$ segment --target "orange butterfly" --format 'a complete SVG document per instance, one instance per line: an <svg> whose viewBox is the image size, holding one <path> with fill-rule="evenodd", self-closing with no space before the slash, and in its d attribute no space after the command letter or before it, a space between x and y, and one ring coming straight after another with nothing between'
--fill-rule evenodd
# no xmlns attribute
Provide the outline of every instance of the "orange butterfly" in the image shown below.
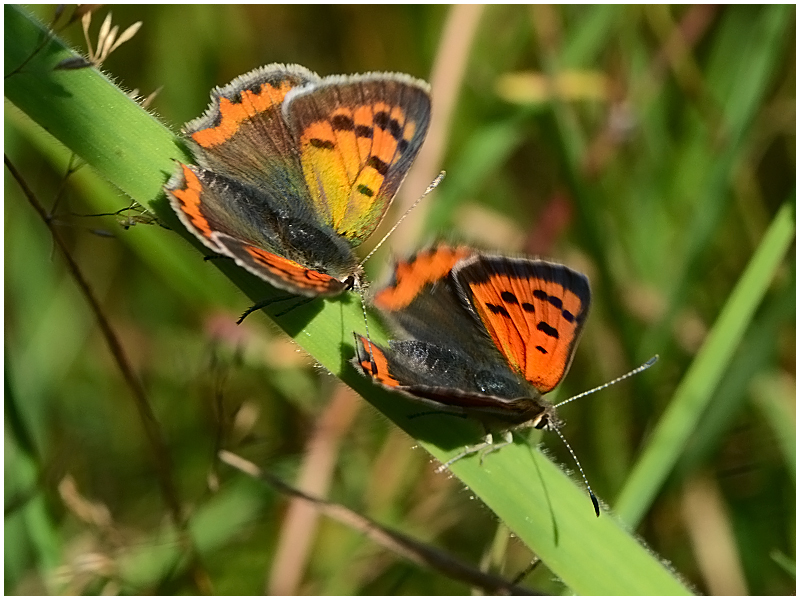
<svg viewBox="0 0 800 600"><path fill-rule="evenodd" d="M438 245L396 265L393 282L377 293L373 303L408 333L411 339L391 341L386 349L358 335L356 363L364 374L388 389L400 391L444 411L477 418L491 431L503 431L509 444L511 429L522 427L548 428L557 431L562 424L553 405L542 396L557 386L569 368L592 301L587 277L565 266L541 260L488 255L467 248ZM486 443L472 447L445 463L444 468L464 456L492 445L489 435ZM589 488L595 511L599 514L598 502Z"/></svg>
<svg viewBox="0 0 800 600"><path fill-rule="evenodd" d="M357 285L361 269L354 250L376 229L421 147L428 128L431 108L428 84L403 74L387 73L321 77L299 65L273 64L251 72L214 91L207 113L184 126L198 166L181 164L166 186L171 205L185 226L209 248L277 287L307 297L335 296Z"/></svg>

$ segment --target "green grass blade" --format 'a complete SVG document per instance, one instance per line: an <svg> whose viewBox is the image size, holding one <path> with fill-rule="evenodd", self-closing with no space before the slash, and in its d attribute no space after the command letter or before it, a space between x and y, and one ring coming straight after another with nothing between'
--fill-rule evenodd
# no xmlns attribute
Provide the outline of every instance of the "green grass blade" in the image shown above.
<svg viewBox="0 0 800 600"><path fill-rule="evenodd" d="M649 442L634 468L615 506L617 512L624 521L634 526L639 523L680 456L699 419L709 402L743 335L794 238L794 198L782 206L720 314L701 349L678 387L666 413L662 417Z"/></svg>
<svg viewBox="0 0 800 600"><path fill-rule="evenodd" d="M785 433L791 430L791 447L794 452L795 418L787 419L784 393L779 389L774 376L774 343L786 330L786 323L793 319L796 311L796 284L794 276L781 281L778 289L770 289L770 295L758 310L756 318L751 322L734 355L720 381L709 404L675 468L675 477L682 478L710 460L724 442L725 433L736 430L736 422L747 409L748 400L763 412L768 424L780 421L781 430L775 430L779 442L786 443ZM794 474L795 470L792 462L790 473Z"/></svg>
<svg viewBox="0 0 800 600"><path fill-rule="evenodd" d="M55 520L48 511L45 495L37 488L37 479L41 464L32 435L18 405L18 398L6 362L4 366L5 418L4 457L4 506L5 510L4 527L4 579L7 585L13 585L25 577L26 562L31 554L45 572L55 568L62 559L62 551Z"/></svg>
<svg viewBox="0 0 800 600"><path fill-rule="evenodd" d="M750 392L754 403L768 423L774 434L784 458L788 472L796 481L796 426L795 405L796 395L794 382L771 374L760 377L752 384Z"/></svg>
<svg viewBox="0 0 800 600"><path fill-rule="evenodd" d="M771 5L753 15L736 11L726 12L720 24L720 32L709 60L707 85L709 94L717 100L724 128L718 132L719 154L705 166L693 159L691 152L685 152L683 162L673 175L677 182L693 182L696 176L701 188L682 192L702 203L702 208L689 223L685 235L686 245L680 248L674 260L685 266L678 270L669 293L668 310L660 326L652 331L644 343L646 347L664 347L669 339L669 330L692 284L698 278L702 254L730 206L732 196L729 192L730 175L741 158L760 105L782 57L782 51L790 36L786 34L792 21L789 14L792 9L789 5ZM704 146L709 142L701 133L692 145ZM698 169L709 169L707 173Z"/></svg>
<svg viewBox="0 0 800 600"><path fill-rule="evenodd" d="M4 59L6 97L30 117L92 166L94 170L111 181L131 198L152 200L160 194L163 178L173 172L172 159L186 159L187 155L180 148L173 133L159 121L151 117L107 77L94 68L53 71L54 67L62 60L75 55L56 39L52 39L32 60L24 64L43 37L50 34L37 26L22 27L24 18L18 7L6 6L5 50Z"/></svg>

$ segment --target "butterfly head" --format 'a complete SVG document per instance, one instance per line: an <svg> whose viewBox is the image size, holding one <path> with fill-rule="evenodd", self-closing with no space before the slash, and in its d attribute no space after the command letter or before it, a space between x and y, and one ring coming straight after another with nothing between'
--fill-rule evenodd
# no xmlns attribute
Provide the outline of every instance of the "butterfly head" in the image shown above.
<svg viewBox="0 0 800 600"><path fill-rule="evenodd" d="M553 405L547 404L545 408L537 415L522 426L551 431L552 430L561 429L565 423L562 419L559 418Z"/></svg>
<svg viewBox="0 0 800 600"><path fill-rule="evenodd" d="M503 400L496 397L495 402L502 403L507 410L504 415L505 419L497 419L498 424L506 430L535 429L551 431L561 429L565 423L557 414L556 407L544 399L537 391L533 389L533 394L529 397L522 397L511 400ZM484 425L491 429L494 424L483 417Z"/></svg>

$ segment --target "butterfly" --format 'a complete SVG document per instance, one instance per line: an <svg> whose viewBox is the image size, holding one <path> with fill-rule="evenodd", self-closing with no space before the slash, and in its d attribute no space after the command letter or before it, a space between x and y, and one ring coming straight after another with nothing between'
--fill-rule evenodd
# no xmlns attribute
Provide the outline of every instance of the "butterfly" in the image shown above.
<svg viewBox="0 0 800 600"><path fill-rule="evenodd" d="M409 339L391 340L386 348L356 334L356 366L373 381L390 390L399 391L438 410L478 419L489 431L504 432L510 444L510 430L522 427L558 430L563 425L553 405L542 396L556 387L569 369L590 308L591 295L588 277L563 265L542 260L484 254L467 247L438 245L397 264L391 283L375 295L373 304L408 334ZM489 435L486 443L474 446L444 464L444 468L464 456L492 445ZM589 488L595 511L599 514L598 502Z"/></svg>
<svg viewBox="0 0 800 600"><path fill-rule="evenodd" d="M384 73L321 77L299 65L272 64L255 70L212 92L212 101L205 113L184 126L197 166L178 163L177 170L165 186L173 209L187 229L216 254L232 258L237 264L276 287L306 297L331 297L358 286L362 270L354 251L378 226L422 145L429 125L431 104L428 84L404 74Z"/></svg>

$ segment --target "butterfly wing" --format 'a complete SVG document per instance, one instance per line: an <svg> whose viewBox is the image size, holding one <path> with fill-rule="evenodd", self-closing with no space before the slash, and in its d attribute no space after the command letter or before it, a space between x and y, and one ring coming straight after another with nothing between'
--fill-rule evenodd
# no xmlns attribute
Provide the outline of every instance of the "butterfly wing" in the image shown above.
<svg viewBox="0 0 800 600"><path fill-rule="evenodd" d="M293 130L307 186L310 191L316 213L353 246L361 244L376 228L406 175L424 140L430 117L429 87L426 83L401 74L376 73L352 76L333 76L296 88L288 93L282 109L285 119Z"/></svg>
<svg viewBox="0 0 800 600"><path fill-rule="evenodd" d="M297 238L299 231L307 231L306 235L322 249L335 241L313 228L304 228L301 222L279 217L272 209L269 200L260 196L260 191L201 167L182 165L166 186L174 209L185 226L207 246L217 253L232 258L237 264L281 289L305 296L333 296L345 291L345 284L331 275L308 267L284 255L292 248L278 245L279 241L285 241L287 225Z"/></svg>
<svg viewBox="0 0 800 600"><path fill-rule="evenodd" d="M557 385L569 368L590 306L590 291L588 279L583 275L565 266L544 261L496 256L475 256L456 265L452 274L458 288L511 368L518 372L541 393L546 393Z"/></svg>
<svg viewBox="0 0 800 600"><path fill-rule="evenodd" d="M340 294L347 286L341 281L357 269L357 261L349 244L318 219L304 177L294 134L284 119L282 107L288 93L294 88L320 81L317 75L300 66L275 64L257 69L214 91L211 104L203 116L187 124L185 131L191 141L199 168L181 165L166 186L173 208L189 230L214 251L232 258L240 265L279 288L307 296Z"/></svg>
<svg viewBox="0 0 800 600"><path fill-rule="evenodd" d="M510 362L475 313L470 299L473 292L460 286L458 274L485 258L470 248L437 245L397 264L391 282L375 295L374 303L402 327L413 339L391 342L388 348L369 343L365 338L357 336L356 366L375 381L387 388L402 392L445 411L468 415L481 421L490 429L497 427L503 429L524 423L534 425L554 417L553 407L541 397L540 390L518 375L520 370L510 368Z"/></svg>
<svg viewBox="0 0 800 600"><path fill-rule="evenodd" d="M356 334L356 351L355 366L375 382L392 391L397 391L442 411L475 417L489 428L506 429L511 426L534 421L553 408L538 395L531 397L507 368L490 363L481 363L451 345L441 345L417 340L391 341L389 349L373 343Z"/></svg>

